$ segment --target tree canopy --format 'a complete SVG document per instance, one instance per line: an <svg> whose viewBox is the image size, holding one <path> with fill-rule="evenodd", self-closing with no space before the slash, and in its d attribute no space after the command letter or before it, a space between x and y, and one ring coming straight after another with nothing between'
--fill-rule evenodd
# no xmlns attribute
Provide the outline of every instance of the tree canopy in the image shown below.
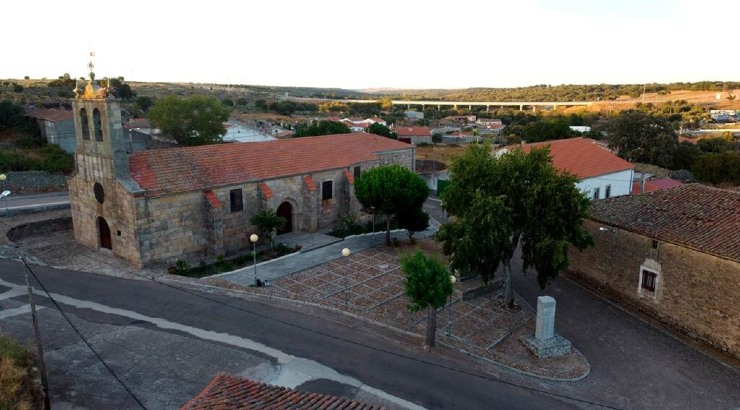
<svg viewBox="0 0 740 410"><path fill-rule="evenodd" d="M220 142L226 130L223 124L229 119L230 110L217 99L212 97L193 96L186 98L175 96L170 96L156 100L149 112L149 118L153 125L172 137L180 144L189 145L202 145Z"/></svg>
<svg viewBox="0 0 740 410"><path fill-rule="evenodd" d="M667 119L652 116L640 110L628 110L621 112L611 119L607 127L608 133L608 143L610 148L616 149L620 157L630 162L643 162L665 167L670 167L671 156L678 146L678 138Z"/></svg>
<svg viewBox="0 0 740 410"><path fill-rule="evenodd" d="M393 139L398 139L397 133L392 131L386 126L382 124L378 123L372 123L368 128L368 132L374 134L382 136Z"/></svg>
<svg viewBox="0 0 740 410"><path fill-rule="evenodd" d="M408 309L415 312L426 309L428 316L425 346L429 351L434 345L434 339L436 331L436 310L445 305L447 298L453 293L453 285L448 270L441 261L427 256L418 249L412 254L407 254L401 258L401 269L406 275L404 282L405 293L409 300Z"/></svg>
<svg viewBox="0 0 740 410"><path fill-rule="evenodd" d="M299 137L314 136L351 133L351 131L345 124L334 121L323 120L317 123L315 122L308 126L300 126L296 127L296 132L293 137Z"/></svg>
<svg viewBox="0 0 740 410"><path fill-rule="evenodd" d="M429 194L429 188L423 179L408 169L399 165L389 165L376 167L362 173L355 181L355 193L357 198L366 209L372 209L378 213L386 215L386 236L385 241L386 245L390 245L390 235L391 217L405 211L421 209Z"/></svg>
<svg viewBox="0 0 740 410"><path fill-rule="evenodd" d="M590 202L576 186L577 178L569 173L558 173L552 165L548 147L532 149L528 154L519 148L498 157L490 154L490 146L484 144L470 146L464 155L456 159L450 167L451 178L449 186L442 196L443 206L453 218L440 229L437 238L442 241L445 253L451 256L451 266L462 272L469 270L478 274L487 282L493 279L498 266L503 266L506 302L510 305L513 299L510 286L511 260L517 247L521 244L524 268L533 267L538 271L539 286L543 287L568 265L568 248L572 245L582 249L593 243L583 224Z"/></svg>

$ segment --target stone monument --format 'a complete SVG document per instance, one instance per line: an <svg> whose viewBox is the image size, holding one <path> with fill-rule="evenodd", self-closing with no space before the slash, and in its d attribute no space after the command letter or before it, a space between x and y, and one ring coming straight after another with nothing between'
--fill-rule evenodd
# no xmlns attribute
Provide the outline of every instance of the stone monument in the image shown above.
<svg viewBox="0 0 740 410"><path fill-rule="evenodd" d="M534 336L530 335L524 336L520 339L540 358L545 358L565 355L571 353L571 342L554 331L556 304L555 299L549 296L539 296L537 304L536 327Z"/></svg>

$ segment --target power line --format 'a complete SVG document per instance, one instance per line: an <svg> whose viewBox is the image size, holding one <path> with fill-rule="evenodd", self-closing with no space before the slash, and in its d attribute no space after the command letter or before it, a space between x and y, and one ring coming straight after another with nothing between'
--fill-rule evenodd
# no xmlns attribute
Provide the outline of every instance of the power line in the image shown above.
<svg viewBox="0 0 740 410"><path fill-rule="evenodd" d="M479 374L408 356L402 354L333 335L275 318L215 299L201 293L196 292L151 278L129 269L111 264L106 261L81 252L81 255L94 261L99 262L133 275L150 281L168 288L188 294L222 306L228 307L244 313L250 314L282 325L291 327L361 347L419 363L454 372L526 390L609 409L619 410L620 408L562 394L552 392L494 378L490 376ZM105 366L141 406L145 408L141 403L106 364L65 316L65 318ZM56 245L72 252L74 248ZM62 312L56 302L52 299L58 310ZM0 222L9 227L8 223ZM41 283L34 274L35 279Z"/></svg>
<svg viewBox="0 0 740 410"><path fill-rule="evenodd" d="M118 376L103 359L100 355L92 346L75 325L71 321L65 312L61 308L46 288L23 258L21 260L25 267L42 289L46 295L65 320L77 335L100 362L116 380L124 389L137 403L140 407L146 410L147 409L139 399L123 381Z"/></svg>

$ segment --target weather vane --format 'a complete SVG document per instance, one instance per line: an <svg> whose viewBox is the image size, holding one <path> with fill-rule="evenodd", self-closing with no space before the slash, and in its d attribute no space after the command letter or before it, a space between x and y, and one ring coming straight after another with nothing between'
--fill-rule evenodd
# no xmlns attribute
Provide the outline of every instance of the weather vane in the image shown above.
<svg viewBox="0 0 740 410"><path fill-rule="evenodd" d="M93 71L94 68L93 59L95 56L95 52L93 51L92 50L89 54L90 59L88 63L89 73L90 79L93 80L94 80L94 75L95 75Z"/></svg>

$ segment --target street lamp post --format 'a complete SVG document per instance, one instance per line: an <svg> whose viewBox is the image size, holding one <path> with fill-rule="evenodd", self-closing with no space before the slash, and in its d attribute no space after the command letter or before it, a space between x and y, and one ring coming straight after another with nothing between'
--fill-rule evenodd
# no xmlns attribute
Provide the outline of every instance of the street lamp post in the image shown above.
<svg viewBox="0 0 740 410"><path fill-rule="evenodd" d="M2 173L4 174L0 174L0 179L2 182L2 193L0 197L5 199L5 214L7 217L8 211L8 201L7 196L10 195L10 191L6 191L6 182L5 182L7 178L6 174Z"/></svg>
<svg viewBox="0 0 740 410"><path fill-rule="evenodd" d="M448 312L448 317L447 336L449 337L451 333L451 304L452 292L449 297ZM453 286L456 282L456 278L454 275L450 275L449 278Z"/></svg>
<svg viewBox="0 0 740 410"><path fill-rule="evenodd" d="M349 248L344 248L341 253L344 258L344 278L345 296L344 298L345 306L348 306L348 297L349 293L348 282L347 259L347 258L350 254L351 253Z"/></svg>
<svg viewBox="0 0 740 410"><path fill-rule="evenodd" d="M250 240L253 244L253 248L254 280L255 286L258 286L257 272L257 268L256 257L257 256L256 249L256 244L259 239L258 235L256 234L252 234L249 238Z"/></svg>

